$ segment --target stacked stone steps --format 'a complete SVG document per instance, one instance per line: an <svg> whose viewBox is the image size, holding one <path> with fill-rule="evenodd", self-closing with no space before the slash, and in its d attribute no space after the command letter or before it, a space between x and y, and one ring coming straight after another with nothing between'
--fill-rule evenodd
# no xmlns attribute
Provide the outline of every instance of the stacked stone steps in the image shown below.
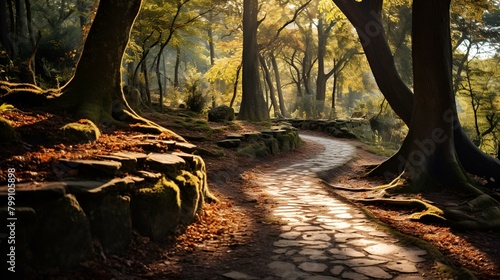
<svg viewBox="0 0 500 280"><path fill-rule="evenodd" d="M148 135L143 135L139 144L147 153L128 151L105 154L97 154L87 159L59 159L52 163L53 170L60 180L55 182L33 182L16 184L15 194L16 240L16 266L21 270L30 267L34 269L43 268L66 268L101 254L108 256L119 254L125 251L132 240L132 232L135 231L154 240L162 240L173 234L179 224L188 224L192 222L205 201L210 201L215 199L208 189L205 163L201 157L192 153L196 151L196 145L156 139ZM8 186L0 186L0 218L6 221L9 214L7 206ZM7 252L7 235L3 229L0 233L1 251Z"/></svg>

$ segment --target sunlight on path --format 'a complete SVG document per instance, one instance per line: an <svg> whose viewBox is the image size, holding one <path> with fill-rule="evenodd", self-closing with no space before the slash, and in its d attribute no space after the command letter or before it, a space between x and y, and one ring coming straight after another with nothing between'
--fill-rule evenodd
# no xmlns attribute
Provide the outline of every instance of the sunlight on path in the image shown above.
<svg viewBox="0 0 500 280"><path fill-rule="evenodd" d="M317 177L317 173L337 167L348 162L354 155L356 150L352 145L338 140L306 135L301 135L301 139L313 141L325 146L325 151L313 158L276 170L258 174L256 181L273 200L272 214L281 221L281 233L273 245L275 254L268 265L273 275L265 279L297 279L318 280L341 279L380 279L415 280L428 279L419 269L419 264L426 260L422 257L428 253L416 247L399 244L396 238L380 230L357 207L343 202L328 193Z"/></svg>

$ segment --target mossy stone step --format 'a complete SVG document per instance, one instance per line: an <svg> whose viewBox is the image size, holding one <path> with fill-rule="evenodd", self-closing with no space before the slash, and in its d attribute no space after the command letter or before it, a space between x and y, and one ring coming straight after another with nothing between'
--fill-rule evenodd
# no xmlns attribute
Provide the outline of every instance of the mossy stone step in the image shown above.
<svg viewBox="0 0 500 280"><path fill-rule="evenodd" d="M256 141L262 138L262 133L260 132L246 132L248 133L243 133L243 137L244 136L246 141Z"/></svg>
<svg viewBox="0 0 500 280"><path fill-rule="evenodd" d="M217 144L219 147L228 148L236 148L240 146L241 144L241 140L239 139L227 139L219 141L218 140Z"/></svg>
<svg viewBox="0 0 500 280"><path fill-rule="evenodd" d="M118 152L110 154L110 155L115 156L134 159L136 160L138 165L142 165L145 161L147 157L147 154L143 153L126 151L121 151L123 152Z"/></svg>
<svg viewBox="0 0 500 280"><path fill-rule="evenodd" d="M115 176L122 165L120 162L109 160L93 160L71 159L59 159L58 161L57 168L60 168L63 173L67 172L71 170L77 170L79 176L90 176L94 177L99 176Z"/></svg>
<svg viewBox="0 0 500 280"><path fill-rule="evenodd" d="M151 152L159 152L165 150L173 150L176 144L176 141L149 139L141 142L136 145L137 146L142 148L146 151Z"/></svg>
<svg viewBox="0 0 500 280"><path fill-rule="evenodd" d="M15 193L15 207L26 206L33 206L57 200L65 196L66 192L66 184L59 182L49 182L45 183L24 183L16 184ZM8 197L10 192L8 186L0 186L0 206L6 206L8 201Z"/></svg>
<svg viewBox="0 0 500 280"><path fill-rule="evenodd" d="M66 187L68 193L74 194L78 197L80 195L98 194L113 193L117 193L130 190L134 187L135 181L132 177L126 177L122 178L115 178L107 181L101 180L102 181L94 180L85 180L65 181Z"/></svg>
<svg viewBox="0 0 500 280"><path fill-rule="evenodd" d="M157 182L162 176L162 174L161 173L145 171L146 170L140 170L136 172L137 175L143 178L147 181L152 181Z"/></svg>
<svg viewBox="0 0 500 280"><path fill-rule="evenodd" d="M114 161L119 162L122 164L120 170L124 172L132 172L136 170L137 166L137 159L129 157L125 157L116 155L97 155L96 157L99 159L110 160Z"/></svg>
<svg viewBox="0 0 500 280"><path fill-rule="evenodd" d="M228 134L227 136L226 134L226 139L238 139L243 141L244 139L245 141L245 136L241 134Z"/></svg>
<svg viewBox="0 0 500 280"><path fill-rule="evenodd" d="M164 154L156 153L152 153L147 156L146 162L149 166L150 169L161 172L166 174L169 173L175 173L180 170L184 168L187 162L182 158L176 155L168 153L162 153Z"/></svg>
<svg viewBox="0 0 500 280"><path fill-rule="evenodd" d="M189 143L176 142L174 148L182 151L188 153L192 153L196 151L197 150L197 146L193 144Z"/></svg>

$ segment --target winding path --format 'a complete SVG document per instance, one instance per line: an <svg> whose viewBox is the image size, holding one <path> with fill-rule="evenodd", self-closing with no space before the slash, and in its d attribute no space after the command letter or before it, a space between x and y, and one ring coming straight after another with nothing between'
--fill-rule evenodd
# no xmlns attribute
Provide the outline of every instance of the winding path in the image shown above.
<svg viewBox="0 0 500 280"><path fill-rule="evenodd" d="M334 139L305 135L301 135L302 139L313 141L325 146L325 150L315 157L274 170L258 174L256 181L274 201L272 213L282 224L280 234L274 243L274 255L269 261L270 276L264 279L294 279L317 280L352 279L381 279L412 280L433 279L425 273L426 251L416 247L402 244L397 238L381 229L374 223L357 207L339 200L327 192L318 178L318 173L334 168L346 163L354 156L356 149L348 143Z"/></svg>

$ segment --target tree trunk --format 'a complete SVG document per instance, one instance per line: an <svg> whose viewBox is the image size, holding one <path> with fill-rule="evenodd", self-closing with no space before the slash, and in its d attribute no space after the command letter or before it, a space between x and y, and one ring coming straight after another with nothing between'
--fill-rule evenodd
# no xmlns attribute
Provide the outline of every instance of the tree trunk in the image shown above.
<svg viewBox="0 0 500 280"><path fill-rule="evenodd" d="M333 119L336 115L336 95L338 79L338 75L334 70L333 77L332 95L331 110L331 116ZM334 67L335 69L336 62L334 59Z"/></svg>
<svg viewBox="0 0 500 280"><path fill-rule="evenodd" d="M209 13L208 33L208 40L210 55L210 64L212 67L215 63L215 46L213 36L212 21L213 23L213 12L211 9Z"/></svg>
<svg viewBox="0 0 500 280"><path fill-rule="evenodd" d="M174 81L173 85L176 90L179 86L179 71L180 65L181 59L180 61L181 52L180 47L176 47L176 57L174 69Z"/></svg>
<svg viewBox="0 0 500 280"><path fill-rule="evenodd" d="M407 137L409 141L409 152L406 159L405 174L411 179L412 191L421 191L430 187L442 186L461 187L468 192L474 189L470 186L470 180L463 169L456 153L453 132L453 126L458 123L458 119L452 83L452 60L449 10L450 0L420 0L413 2L412 31L412 51L414 82L414 99L410 131Z"/></svg>
<svg viewBox="0 0 500 280"><path fill-rule="evenodd" d="M269 119L269 115L267 111L267 106L265 102L261 87L259 71L259 48L257 42L257 30L259 23L257 19L258 9L258 0L244 0L243 23L243 71L242 84L243 90L242 97L242 101L238 117L237 119L255 121L260 121Z"/></svg>
<svg viewBox="0 0 500 280"><path fill-rule="evenodd" d="M383 26L381 24L381 10L383 0L375 0L358 2L350 0L333 0L335 4L339 7L356 29L377 84L384 95L395 112L406 124L410 124L412 115L413 99L413 95L411 91L402 80L395 66L393 57L384 34ZM494 181L498 185L500 181L500 161L484 153L475 146L470 140L459 123L453 125L456 150L461 162L466 170L471 173L490 179L490 183ZM383 175L389 172L396 172L396 170L389 170L385 167L392 167L401 165L398 158L404 155L405 151L400 151L388 161L394 162L384 164L372 173L376 175Z"/></svg>
<svg viewBox="0 0 500 280"><path fill-rule="evenodd" d="M312 96L313 92L311 88L311 71L313 66L312 57L312 49L311 42L313 41L309 36L307 33L304 37L305 41L305 46L304 57L302 63L302 79L306 95Z"/></svg>
<svg viewBox="0 0 500 280"><path fill-rule="evenodd" d="M326 96L326 81L327 83L325 72L325 64L324 59L325 61L326 47L326 38L327 34L325 34L324 26L323 22L324 20L320 14L318 21L317 28L318 43L317 58L318 66L317 71L318 71L317 75L316 86L316 101L324 103Z"/></svg>
<svg viewBox="0 0 500 280"><path fill-rule="evenodd" d="M288 115L286 108L283 92L281 84L281 80L277 63L276 58L273 52L271 52L270 56L273 69L275 76L277 92L279 101L280 109L282 116L285 117Z"/></svg>
<svg viewBox="0 0 500 280"><path fill-rule="evenodd" d="M3 47L7 54L12 57L14 55L13 51L13 47L11 42L8 36L7 15L7 4L6 0L0 0L0 43Z"/></svg>
<svg viewBox="0 0 500 280"><path fill-rule="evenodd" d="M144 79L144 89L146 93L147 98L147 102L148 106L152 107L151 93L149 83L149 74L147 68L147 60L144 60L141 65Z"/></svg>
<svg viewBox="0 0 500 280"><path fill-rule="evenodd" d="M168 39L167 41L161 44L160 43L160 48L157 56L155 70L156 68L156 74L157 82L159 93L159 100L160 110L162 113L163 109L164 91L164 87L163 87L161 74L160 67L162 59L164 49L167 45L168 43Z"/></svg>
<svg viewBox="0 0 500 280"><path fill-rule="evenodd" d="M274 117L279 117L280 113L278 103L276 99L276 94L274 86L272 81L270 72L265 61L264 57L261 55L259 55L259 60L264 73L264 77L266 81L267 85L269 89L269 94L274 113Z"/></svg>
<svg viewBox="0 0 500 280"><path fill-rule="evenodd" d="M140 9L142 0L125 1L117 0L100 1L96 15L84 45L84 49L77 65L73 78L62 88L63 94L56 102L63 107L75 113L76 117L88 119L96 123L107 117L111 117L114 100L123 100L123 93L121 87L121 68L122 58L129 39L131 28Z"/></svg>

